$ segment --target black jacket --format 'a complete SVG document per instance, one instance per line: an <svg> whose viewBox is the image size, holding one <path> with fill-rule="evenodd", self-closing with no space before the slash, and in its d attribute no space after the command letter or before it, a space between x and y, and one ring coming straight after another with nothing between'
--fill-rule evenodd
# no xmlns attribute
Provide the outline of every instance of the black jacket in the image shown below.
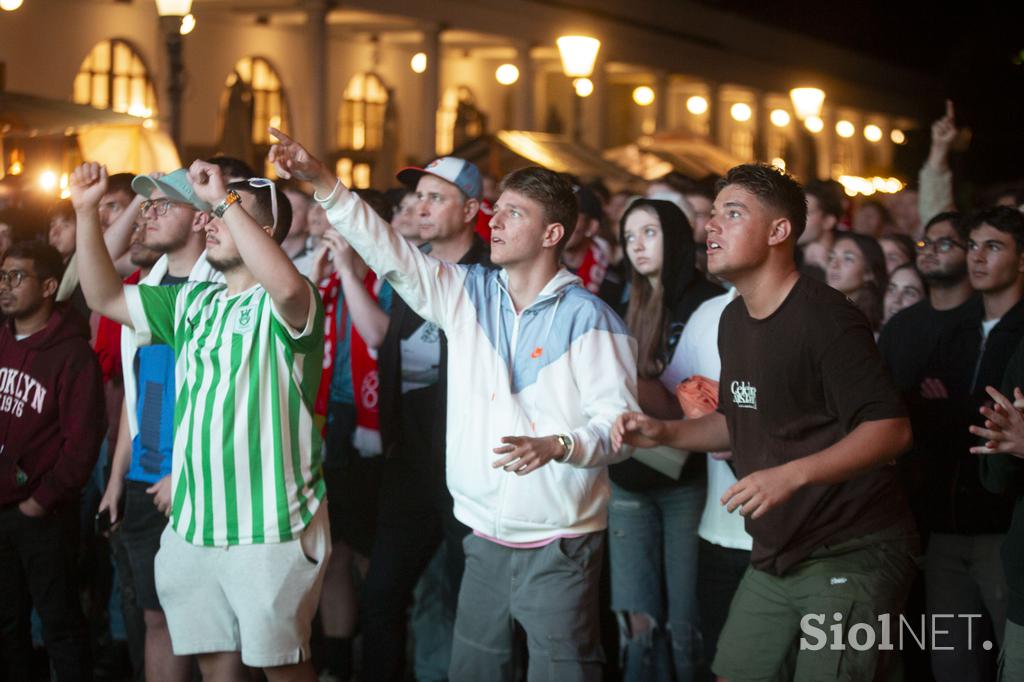
<svg viewBox="0 0 1024 682"><path fill-rule="evenodd" d="M927 363L926 376L938 378L947 389L949 400L934 400L929 423L930 433L924 436L936 447L929 455L925 479L928 493L926 512L930 531L966 535L1004 533L1008 530L1012 511L1012 498L988 492L981 483L979 460L968 451L978 440L967 431L970 425L983 423L979 408L991 400L985 391L986 386L1001 386L1004 374L1011 358L1024 335L1024 299L1008 311L984 339L982 333L983 311L968 317L938 340Z"/></svg>
<svg viewBox="0 0 1024 682"><path fill-rule="evenodd" d="M441 349L438 384L403 395L401 391L401 341L424 323L423 319L404 302L400 296L394 296L388 329L378 352L378 367L381 387L379 409L380 428L384 455L388 457L407 457L413 455L423 463L438 462L442 464L440 471L442 477L446 443L447 341L442 331L440 338ZM473 244L458 263L467 265L480 263L490 266L489 247L478 235L474 235ZM426 445L429 450L423 458L419 455Z"/></svg>
<svg viewBox="0 0 1024 682"><path fill-rule="evenodd" d="M1014 497L1015 501L1011 522L1002 549L1003 565L1009 592L1008 620L1024 627L1024 460L1011 454L993 454L979 456L982 481L987 489L993 493ZM1012 401L1014 387L1024 388L1024 344L1021 344L1010 360L1000 390Z"/></svg>

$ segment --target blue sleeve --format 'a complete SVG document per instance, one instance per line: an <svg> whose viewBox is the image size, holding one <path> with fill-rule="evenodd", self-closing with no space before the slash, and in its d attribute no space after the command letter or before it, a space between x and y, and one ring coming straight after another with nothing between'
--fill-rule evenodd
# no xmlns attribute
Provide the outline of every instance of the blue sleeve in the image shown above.
<svg viewBox="0 0 1024 682"><path fill-rule="evenodd" d="M390 315L392 306L393 290L391 286L387 281L383 281L381 288L378 295L378 305L382 311Z"/></svg>

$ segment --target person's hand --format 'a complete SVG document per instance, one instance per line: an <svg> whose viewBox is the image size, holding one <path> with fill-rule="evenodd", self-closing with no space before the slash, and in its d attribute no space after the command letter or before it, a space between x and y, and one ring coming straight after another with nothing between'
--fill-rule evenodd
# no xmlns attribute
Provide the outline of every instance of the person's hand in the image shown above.
<svg viewBox="0 0 1024 682"><path fill-rule="evenodd" d="M925 378L922 382L920 387L921 391L921 396L925 399L930 400L949 399L948 391L941 380L934 378Z"/></svg>
<svg viewBox="0 0 1024 682"><path fill-rule="evenodd" d="M730 487L721 497L720 502L730 513L741 507L741 514L755 520L790 499L800 486L796 477L783 465L758 471L745 477Z"/></svg>
<svg viewBox="0 0 1024 682"><path fill-rule="evenodd" d="M969 448L971 453L980 455L991 454L1010 454L1024 459L1024 417L1017 405L1024 405L1024 395L1019 387L1014 389L1014 403L993 387L987 386L986 391L994 401L993 407L984 406L980 408L980 413L986 418L983 426L971 425L969 429L971 433L986 440L984 445Z"/></svg>
<svg viewBox="0 0 1024 682"><path fill-rule="evenodd" d="M108 175L106 167L95 162L88 162L80 165L72 172L69 183L72 204L76 211L91 209L98 209L101 198L107 193L108 183Z"/></svg>
<svg viewBox="0 0 1024 682"><path fill-rule="evenodd" d="M20 513L27 517L38 518L42 517L46 515L46 510L32 496L20 502L18 506Z"/></svg>
<svg viewBox="0 0 1024 682"><path fill-rule="evenodd" d="M111 531L121 520L118 515L119 506L123 493L123 480L112 477L107 486L98 508L98 514L109 509L110 519L110 525Z"/></svg>
<svg viewBox="0 0 1024 682"><path fill-rule="evenodd" d="M212 206L218 206L225 198L227 193L220 166L200 160L196 160L188 169L188 179L198 197Z"/></svg>
<svg viewBox="0 0 1024 682"><path fill-rule="evenodd" d="M955 139L958 131L955 124L954 109L952 100L946 100L946 110L945 115L937 120L932 124L931 135L932 146L940 148L947 151Z"/></svg>
<svg viewBox="0 0 1024 682"><path fill-rule="evenodd" d="M283 178L289 178L294 177L303 181L312 182L321 176L324 170L324 165L299 143L274 127L269 127L269 133L279 141L271 146L268 156L269 161L273 164L278 175Z"/></svg>
<svg viewBox="0 0 1024 682"><path fill-rule="evenodd" d="M323 279L327 277L330 271L331 264L330 251L325 243L321 244L314 253L312 266L310 272L310 280L318 285Z"/></svg>
<svg viewBox="0 0 1024 682"><path fill-rule="evenodd" d="M553 460L564 456L565 452L564 448L556 437L552 436L539 438L507 436L500 439L504 445L492 449L494 453L504 456L491 465L494 469L502 468L506 471L522 476L528 474Z"/></svg>
<svg viewBox="0 0 1024 682"><path fill-rule="evenodd" d="M612 446L615 451L619 451L624 444L640 448L650 448L658 446L664 434L664 422L637 412L627 412L620 415L613 426L611 434Z"/></svg>
<svg viewBox="0 0 1024 682"><path fill-rule="evenodd" d="M355 267L355 260L357 256L354 250L349 243L337 230L328 229L322 237L322 242L326 245L329 250L334 267L339 273L351 273Z"/></svg>
<svg viewBox="0 0 1024 682"><path fill-rule="evenodd" d="M146 489L146 492L153 495L153 503L161 513L169 517L171 512L171 492L172 488L171 483L171 476L167 475L160 479L158 482Z"/></svg>

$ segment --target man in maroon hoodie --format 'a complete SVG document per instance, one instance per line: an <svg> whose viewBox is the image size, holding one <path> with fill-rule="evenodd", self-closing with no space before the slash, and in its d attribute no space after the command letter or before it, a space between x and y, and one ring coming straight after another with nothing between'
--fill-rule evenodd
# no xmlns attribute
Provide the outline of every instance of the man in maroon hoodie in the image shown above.
<svg viewBox="0 0 1024 682"><path fill-rule="evenodd" d="M43 242L23 242L11 246L0 265L0 310L8 318L0 331L0 603L0 680L28 680L31 651L28 616L30 604L39 612L52 669L58 681L91 679L87 631L77 596L74 562L77 542L78 494L93 469L105 431L104 401L98 362L90 347L88 322L68 307L54 303L63 268L58 251Z"/></svg>

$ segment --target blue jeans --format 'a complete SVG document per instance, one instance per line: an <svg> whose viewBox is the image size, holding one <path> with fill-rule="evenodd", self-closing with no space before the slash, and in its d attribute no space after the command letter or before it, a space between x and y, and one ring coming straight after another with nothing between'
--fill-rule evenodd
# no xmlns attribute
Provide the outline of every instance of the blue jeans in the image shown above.
<svg viewBox="0 0 1024 682"><path fill-rule="evenodd" d="M640 492L631 492L613 483L609 515L609 540L612 604L620 623L623 679L627 682L638 681L660 682L674 680L685 682L695 679L702 648L698 624L697 580L698 554L698 528L705 500L706 479L701 477L676 487ZM628 613L646 615L654 627L647 633L630 633Z"/></svg>

